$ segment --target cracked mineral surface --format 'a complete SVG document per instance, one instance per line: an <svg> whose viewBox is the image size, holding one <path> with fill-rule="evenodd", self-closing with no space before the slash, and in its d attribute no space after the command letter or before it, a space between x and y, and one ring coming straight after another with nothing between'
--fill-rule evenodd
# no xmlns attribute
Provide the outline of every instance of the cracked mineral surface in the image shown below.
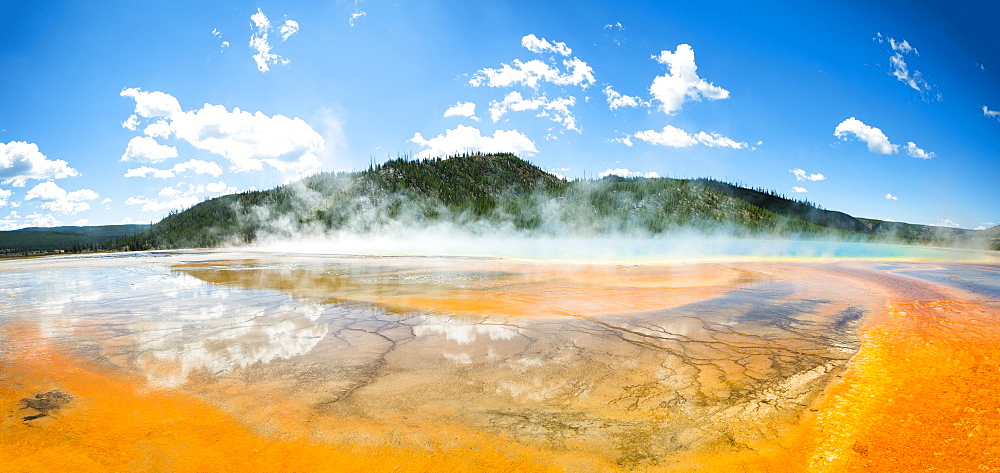
<svg viewBox="0 0 1000 473"><path fill-rule="evenodd" d="M0 463L17 472L57 468L79 471L905 471L929 467L968 471L1000 469L1000 366L1000 264L984 262L781 260L686 263L593 263L524 261L484 258L332 257L224 252L174 252L0 261Z"/></svg>

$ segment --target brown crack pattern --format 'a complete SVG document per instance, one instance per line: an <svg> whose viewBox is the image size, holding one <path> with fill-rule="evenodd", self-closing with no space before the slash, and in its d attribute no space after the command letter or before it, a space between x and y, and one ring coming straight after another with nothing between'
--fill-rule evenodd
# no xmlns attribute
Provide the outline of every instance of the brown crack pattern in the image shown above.
<svg viewBox="0 0 1000 473"><path fill-rule="evenodd" d="M914 458L911 452L891 455L881 432L887 424L913 433L924 424L896 422L909 414L884 407L913 401L911 378L886 376L885 366L909 366L924 375L934 356L981 347L953 362L945 379L972 387L955 390L970 399L987 389L997 337L989 321L996 317L996 303L931 280L939 268L955 272L966 287L984 287L981 276L997 266L807 262L755 262L663 264L596 264L524 262L492 259L332 258L240 259L94 268L81 278L80 271L8 272L19 295L5 300L4 320L29 320L39 325L41 337L78 359L143 379L139 389L180 393L204 400L261 438L434 452L467 447L488 437L521 449L560 470L747 471L834 471L876 467L891 458ZM988 437L994 418L993 406L984 399L952 419L959 431L947 431L953 450L939 449L945 457L971 449L959 433ZM959 394L927 393L926 404L933 409L942 396L959 404ZM918 341L937 348L921 356ZM902 358L881 356L888 345Z"/></svg>

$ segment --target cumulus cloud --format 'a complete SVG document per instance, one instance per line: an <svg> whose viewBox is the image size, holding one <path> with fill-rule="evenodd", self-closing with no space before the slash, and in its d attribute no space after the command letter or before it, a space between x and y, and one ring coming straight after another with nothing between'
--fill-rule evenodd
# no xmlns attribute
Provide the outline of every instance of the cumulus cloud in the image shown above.
<svg viewBox="0 0 1000 473"><path fill-rule="evenodd" d="M949 219L945 218L946 219L940 219L931 225L935 226L951 228L959 228L960 226L959 224Z"/></svg>
<svg viewBox="0 0 1000 473"><path fill-rule="evenodd" d="M447 109L444 113L444 117L461 116L471 118L474 120L478 120L479 118L475 116L475 112L476 104L472 102L459 102Z"/></svg>
<svg viewBox="0 0 1000 473"><path fill-rule="evenodd" d="M281 35L282 41L286 41L289 37L299 31L299 25L297 21L291 20L286 20L284 24L279 31Z"/></svg>
<svg viewBox="0 0 1000 473"><path fill-rule="evenodd" d="M456 129L448 130L443 134L427 140L419 133L415 133L413 138L409 140L425 149L418 153L416 157L423 159L466 152L509 152L520 155L532 155L538 152L533 142L525 135L515 130L497 130L492 136L482 136L481 131L473 127L459 125Z"/></svg>
<svg viewBox="0 0 1000 473"><path fill-rule="evenodd" d="M625 107L646 107L650 106L650 103L642 100L638 97L625 95L614 90L611 86L607 86L603 91L606 96L609 105L609 109L613 110Z"/></svg>
<svg viewBox="0 0 1000 473"><path fill-rule="evenodd" d="M13 191L8 190L0 189L0 207L5 207L9 204L8 199L13 195Z"/></svg>
<svg viewBox="0 0 1000 473"><path fill-rule="evenodd" d="M252 50L256 51L253 57L259 71L265 73L269 71L271 65L284 65L289 64L290 60L279 55L271 52L272 47L268 40L269 34L272 29L270 21L259 7L258 11L250 17L251 21L254 25L255 29L250 39L249 45ZM282 37L283 41L298 31L298 23L292 20L286 20L283 26L279 28L279 33Z"/></svg>
<svg viewBox="0 0 1000 473"><path fill-rule="evenodd" d="M536 89L540 83L547 82L559 85L574 85L585 88L595 82L592 68L584 62L576 58L562 61L567 71L561 71L557 68L539 60L532 60L525 62L516 59L512 60L514 65L502 64L500 69L487 68L477 71L469 82L474 87L486 86L491 87L508 87L516 85L523 85Z"/></svg>
<svg viewBox="0 0 1000 473"><path fill-rule="evenodd" d="M984 116L989 117L996 118L1000 121L1000 111L996 111L988 109L988 107L984 105L983 104L982 108Z"/></svg>
<svg viewBox="0 0 1000 473"><path fill-rule="evenodd" d="M65 160L49 160L39 150L37 144L18 141L12 141L8 143L0 143L0 184L10 184L16 187L24 187L29 179L41 180L48 179L59 179L69 177L78 176L79 172L69 166Z"/></svg>
<svg viewBox="0 0 1000 473"><path fill-rule="evenodd" d="M710 83L697 75L694 52L691 46L687 44L680 44L674 52L664 50L657 56L651 56L654 60L669 67L666 75L656 77L649 89L653 99L659 102L661 110L670 116L682 108L684 102L690 100L698 101L703 97L714 100L725 99L730 95L727 90Z"/></svg>
<svg viewBox="0 0 1000 473"><path fill-rule="evenodd" d="M491 101L489 112L492 120L496 122L509 111L516 111L539 110L538 117L547 117L563 126L568 130L581 131L576 124L575 117L570 109L576 102L575 97L561 98L550 100L543 96L526 99L516 90L506 95L502 101Z"/></svg>
<svg viewBox="0 0 1000 473"><path fill-rule="evenodd" d="M797 181L809 180L810 181L818 181L825 180L826 176L819 173L807 174L806 171L797 168L797 169L788 170L795 176Z"/></svg>
<svg viewBox="0 0 1000 473"><path fill-rule="evenodd" d="M521 85L534 88L545 82L564 86L573 85L585 88L595 83L593 70L586 62L575 57L562 60L558 65L553 58L551 64L537 59L524 62L518 59L513 59L513 66L502 63L500 68L485 68L476 72L468 83L475 87L485 86L492 87L508 87L516 85ZM556 42L550 43L543 39L539 40L535 35L531 34L522 37L522 46L536 53L550 51L563 55L568 55L572 51L564 43ZM563 70L558 67L561 63Z"/></svg>
<svg viewBox="0 0 1000 473"><path fill-rule="evenodd" d="M891 194L892 193L889 193L885 194L884 198L888 200L892 200L894 201L898 200L898 197Z"/></svg>
<svg viewBox="0 0 1000 473"><path fill-rule="evenodd" d="M661 176L656 172L649 172L631 171L625 168L621 168L617 169L608 169L603 172L599 173L598 177L601 178L611 175L627 178L635 177L654 178L658 178Z"/></svg>
<svg viewBox="0 0 1000 473"><path fill-rule="evenodd" d="M158 163L168 159L179 156L175 147L158 144L154 138L138 136L131 139L128 144L125 152L119 160L123 162L137 162Z"/></svg>
<svg viewBox="0 0 1000 473"><path fill-rule="evenodd" d="M162 138L175 137L188 143L195 147L226 158L234 172L261 171L265 164L283 173L301 175L315 172L322 164L317 155L325 149L325 139L300 118L289 118L282 115L267 116L261 112L252 113L235 108L231 112L221 105L204 104L200 109L184 112L175 98L161 92L144 92L137 89L125 89L121 94L136 99L136 116L156 120L143 131L148 135Z"/></svg>
<svg viewBox="0 0 1000 473"><path fill-rule="evenodd" d="M136 103L134 114L126 121L131 125L125 127L133 130L137 128L139 124L138 118L162 118L169 119L178 114L182 113L179 101L171 95L158 91L149 92L140 90L139 88L125 88L120 92L120 96L132 98Z"/></svg>
<svg viewBox="0 0 1000 473"><path fill-rule="evenodd" d="M572 52L571 48L567 47L566 43L554 41L550 43L550 42L543 38L540 39L532 33L522 38L522 46L534 53L542 54L546 52L550 52L564 56L569 56Z"/></svg>
<svg viewBox="0 0 1000 473"><path fill-rule="evenodd" d="M674 147L687 147L700 144L710 147L722 147L736 149L744 149L748 147L748 144L744 142L738 142L715 132L710 133L700 132L694 134L690 134L680 129L670 125L666 125L662 131L647 130L638 132L630 136L643 141L655 145Z"/></svg>
<svg viewBox="0 0 1000 473"><path fill-rule="evenodd" d="M909 156L920 159L930 159L937 156L934 152L928 152L920 148L913 142L908 142L905 148Z"/></svg>
<svg viewBox="0 0 1000 473"><path fill-rule="evenodd" d="M149 199L143 196L131 197L125 200L125 205L142 205L141 210L145 212L159 212L170 210L188 208L206 199L234 193L238 191L235 187L228 186L224 181L202 185L197 185L181 182L172 187L165 187L158 192L158 198Z"/></svg>
<svg viewBox="0 0 1000 473"><path fill-rule="evenodd" d="M912 54L919 57L919 52L913 47L906 40L898 41L893 38L878 33L874 39L880 44L889 44L891 55L889 59L890 67L890 75L917 91L926 99L931 96L936 100L941 100L940 94L930 94L935 87L928 83L923 77L921 72L915 69L911 71L909 66L906 62L906 55Z"/></svg>
<svg viewBox="0 0 1000 473"><path fill-rule="evenodd" d="M620 143L625 145L628 147L632 147L634 143L633 143L631 139L631 135L625 135L627 136L617 138L613 138L606 140L609 142L616 143Z"/></svg>
<svg viewBox="0 0 1000 473"><path fill-rule="evenodd" d="M91 208L88 202L99 198L99 194L89 189L85 189L69 192L61 188L51 180L37 185L27 192L25 200L39 200L43 202L41 208L48 210L58 212L65 214L74 214L81 211L85 211Z"/></svg>
<svg viewBox="0 0 1000 473"><path fill-rule="evenodd" d="M52 227L61 226L63 223L50 214L43 214L37 213L24 216L28 227Z"/></svg>
<svg viewBox="0 0 1000 473"><path fill-rule="evenodd" d="M792 188L792 192L795 193L807 193L808 191L807 189L802 187L795 186Z"/></svg>
<svg viewBox="0 0 1000 473"><path fill-rule="evenodd" d="M846 141L849 135L853 135L858 139L866 143L870 152L880 154L893 154L897 152L899 145L891 144L885 134L878 128L869 126L854 117L850 117L839 124L835 129L834 136Z"/></svg>
<svg viewBox="0 0 1000 473"><path fill-rule="evenodd" d="M124 177L148 177L165 179L174 177L185 173L198 174L207 174L216 177L220 176L223 171L220 165L213 162L192 159L186 162L178 164L169 169L159 169L143 166L133 169L129 169L124 175Z"/></svg>

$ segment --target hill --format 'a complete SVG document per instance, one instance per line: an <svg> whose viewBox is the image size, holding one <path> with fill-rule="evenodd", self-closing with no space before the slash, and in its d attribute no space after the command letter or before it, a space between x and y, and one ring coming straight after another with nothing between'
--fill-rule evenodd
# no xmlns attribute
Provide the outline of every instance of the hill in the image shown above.
<svg viewBox="0 0 1000 473"><path fill-rule="evenodd" d="M898 241L923 244L984 246L986 233L856 218L841 212L825 210L809 202L790 199L767 190L747 188L710 179L628 178L609 176L602 179L566 182L509 153L464 155L423 161L396 159L357 173L321 173L275 189L229 195L202 202L185 211L172 213L143 233L117 240L111 246L133 249L200 247L248 243L271 237L289 238L345 232L363 234L406 231L444 225L474 234L512 231L527 235L657 235L679 230L787 237L843 238L861 241Z"/></svg>
<svg viewBox="0 0 1000 473"><path fill-rule="evenodd" d="M100 249L106 244L126 236L137 235L147 229L151 225L141 224L131 225L79 226L44 227L32 227L9 231L0 231L0 255L18 255L59 251L76 252Z"/></svg>

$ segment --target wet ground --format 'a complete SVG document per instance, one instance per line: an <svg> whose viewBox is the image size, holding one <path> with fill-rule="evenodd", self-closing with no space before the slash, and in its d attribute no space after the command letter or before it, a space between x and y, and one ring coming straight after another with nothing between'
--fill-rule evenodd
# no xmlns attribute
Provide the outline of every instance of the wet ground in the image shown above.
<svg viewBox="0 0 1000 473"><path fill-rule="evenodd" d="M668 263L590 263L527 261L493 258L333 257L225 252L185 252L51 258L0 262L0 466L19 471L435 471L1000 471L1000 263L978 262L788 260Z"/></svg>

